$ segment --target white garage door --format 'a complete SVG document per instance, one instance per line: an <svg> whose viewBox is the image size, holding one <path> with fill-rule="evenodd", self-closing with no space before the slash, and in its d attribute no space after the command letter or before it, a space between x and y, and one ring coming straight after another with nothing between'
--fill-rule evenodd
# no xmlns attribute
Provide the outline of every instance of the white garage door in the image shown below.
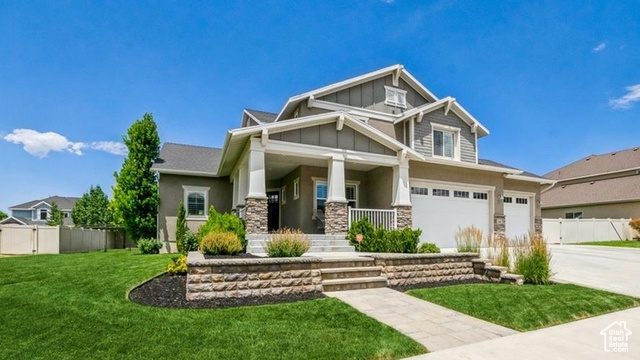
<svg viewBox="0 0 640 360"><path fill-rule="evenodd" d="M427 242L434 243L442 248L456 248L455 233L460 227L473 225L482 230L486 237L489 233L490 227L490 214L489 193L485 191L452 185L422 185L412 184L411 193L411 200L413 208L413 227L422 229L421 242Z"/></svg>
<svg viewBox="0 0 640 360"><path fill-rule="evenodd" d="M528 196L510 193L505 192L504 199L504 208L506 227L506 235L508 239L512 239L517 236L528 234L531 229L532 218L531 209L531 197Z"/></svg>

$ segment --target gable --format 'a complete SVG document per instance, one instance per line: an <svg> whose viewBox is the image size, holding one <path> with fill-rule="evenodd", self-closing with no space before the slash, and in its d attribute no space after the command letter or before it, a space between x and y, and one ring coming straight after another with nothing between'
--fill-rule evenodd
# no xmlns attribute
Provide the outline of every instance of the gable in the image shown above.
<svg viewBox="0 0 640 360"><path fill-rule="evenodd" d="M392 74L382 77L349 87L323 96L317 99L325 101L371 110L392 114L398 114L402 112L428 103L428 100L420 94L402 78L398 79L398 84L397 88L407 91L406 98L407 108L405 109L395 107L385 104L385 86L389 86L393 87L393 76Z"/></svg>
<svg viewBox="0 0 640 360"><path fill-rule="evenodd" d="M397 152L383 145L345 124L340 131L336 130L335 123L324 124L306 127L273 134L270 134L270 139L303 144L357 151L385 155L395 156Z"/></svg>
<svg viewBox="0 0 640 360"><path fill-rule="evenodd" d="M460 161L476 163L476 140L475 135L468 124L452 111L449 111L446 116L443 109L439 109L426 114L425 113L421 122L414 125L414 149L426 157L432 157L433 151L433 138L432 134L433 124L438 124L458 128L460 129Z"/></svg>

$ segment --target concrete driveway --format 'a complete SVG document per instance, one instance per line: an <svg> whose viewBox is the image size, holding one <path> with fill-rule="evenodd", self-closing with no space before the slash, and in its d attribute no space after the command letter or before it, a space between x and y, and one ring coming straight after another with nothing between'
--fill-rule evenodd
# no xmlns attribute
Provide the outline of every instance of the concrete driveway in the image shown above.
<svg viewBox="0 0 640 360"><path fill-rule="evenodd" d="M590 287L606 290L617 293L640 297L640 249L630 248L619 248L598 246L576 245L552 245L551 249L552 255L552 268L555 274L553 279L559 282L569 282Z"/></svg>

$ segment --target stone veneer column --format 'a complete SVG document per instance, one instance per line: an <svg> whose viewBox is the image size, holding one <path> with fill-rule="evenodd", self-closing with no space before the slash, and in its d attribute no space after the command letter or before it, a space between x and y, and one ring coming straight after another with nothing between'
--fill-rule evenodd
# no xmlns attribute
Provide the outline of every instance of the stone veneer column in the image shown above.
<svg viewBox="0 0 640 360"><path fill-rule="evenodd" d="M325 204L325 234L330 235L346 235L348 231L348 203L342 202L331 202Z"/></svg>
<svg viewBox="0 0 640 360"><path fill-rule="evenodd" d="M536 235L538 235L542 236L543 234L543 222L541 217L537 217L537 215L534 220L534 231Z"/></svg>
<svg viewBox="0 0 640 360"><path fill-rule="evenodd" d="M495 214L494 217L494 238L506 238L506 226L505 215L501 215Z"/></svg>
<svg viewBox="0 0 640 360"><path fill-rule="evenodd" d="M263 198L247 198L246 201L245 221L247 234L264 234L268 233L268 218L267 199Z"/></svg>
<svg viewBox="0 0 640 360"><path fill-rule="evenodd" d="M397 229L403 229L407 227L412 228L412 206L395 206L394 208L397 212Z"/></svg>

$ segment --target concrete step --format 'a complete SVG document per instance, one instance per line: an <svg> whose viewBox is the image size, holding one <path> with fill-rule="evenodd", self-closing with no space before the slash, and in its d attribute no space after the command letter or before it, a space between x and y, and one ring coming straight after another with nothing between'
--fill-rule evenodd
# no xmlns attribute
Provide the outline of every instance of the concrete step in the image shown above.
<svg viewBox="0 0 640 360"><path fill-rule="evenodd" d="M314 234L306 234L306 237L310 240L346 240L346 235L336 235ZM249 234L245 235L245 240L262 240L269 239L271 235L269 234Z"/></svg>
<svg viewBox="0 0 640 360"><path fill-rule="evenodd" d="M334 279L330 280L323 280L322 283L324 292L353 290L386 287L387 285L387 281L386 277L380 276L375 277L359 278Z"/></svg>
<svg viewBox="0 0 640 360"><path fill-rule="evenodd" d="M337 258L326 258L322 259L320 266L321 269L340 268L352 268L371 267L375 266L375 261L371 258L361 257L353 256L355 257Z"/></svg>
<svg viewBox="0 0 640 360"><path fill-rule="evenodd" d="M312 247L331 246L351 246L347 240L311 240L311 245ZM248 245L251 246L261 246L267 243L267 241L263 240L248 240Z"/></svg>
<svg viewBox="0 0 640 360"><path fill-rule="evenodd" d="M355 248L351 246L316 246L314 243L308 251L309 252L351 252L355 253Z"/></svg>
<svg viewBox="0 0 640 360"><path fill-rule="evenodd" d="M337 268L321 269L322 277L323 281L326 280L338 279L353 278L368 278L379 277L381 273L381 268L377 266L373 266L371 267L363 267L341 268Z"/></svg>

